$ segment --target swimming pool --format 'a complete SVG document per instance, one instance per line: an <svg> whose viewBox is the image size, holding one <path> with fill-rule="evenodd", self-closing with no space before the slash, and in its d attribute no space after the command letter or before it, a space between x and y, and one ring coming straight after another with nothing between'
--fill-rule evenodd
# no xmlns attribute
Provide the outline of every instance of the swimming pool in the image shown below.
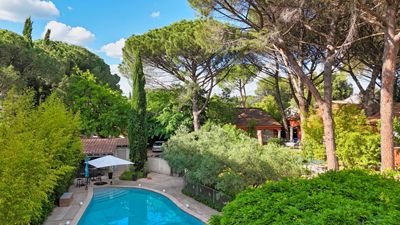
<svg viewBox="0 0 400 225"><path fill-rule="evenodd" d="M203 225L203 222L185 212L177 206L168 198L158 193L142 189L134 188L96 188L94 191L93 197L78 224L79 225Z"/></svg>

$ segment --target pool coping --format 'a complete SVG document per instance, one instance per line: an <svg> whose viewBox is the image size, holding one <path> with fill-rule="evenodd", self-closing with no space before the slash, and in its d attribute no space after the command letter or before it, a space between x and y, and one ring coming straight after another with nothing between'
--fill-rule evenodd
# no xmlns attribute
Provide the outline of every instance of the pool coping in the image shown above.
<svg viewBox="0 0 400 225"><path fill-rule="evenodd" d="M201 215L194 211L190 210L190 206L188 207L179 201L178 199L171 195L166 192L163 192L152 188L141 186L136 186L116 185L109 185L111 186L103 187L88 187L88 193L81 208L79 210L72 221L71 220L71 225L77 225L90 203L93 197L94 189L97 188L111 188L113 187L120 188L141 189L151 191L162 195L166 197L171 201L179 208L186 213L198 219L203 222L203 223L208 224L208 220L205 216Z"/></svg>

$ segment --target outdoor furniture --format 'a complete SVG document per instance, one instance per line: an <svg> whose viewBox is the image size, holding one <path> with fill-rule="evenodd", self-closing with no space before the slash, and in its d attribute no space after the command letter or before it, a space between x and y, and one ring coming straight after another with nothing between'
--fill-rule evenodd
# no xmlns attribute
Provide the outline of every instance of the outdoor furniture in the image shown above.
<svg viewBox="0 0 400 225"><path fill-rule="evenodd" d="M77 178L76 181L76 185L74 186L79 187L84 186L84 183L82 178Z"/></svg>
<svg viewBox="0 0 400 225"><path fill-rule="evenodd" d="M66 207L70 206L71 202L72 204L73 198L73 193L69 192L66 192L60 197L59 202L59 206L62 207Z"/></svg>

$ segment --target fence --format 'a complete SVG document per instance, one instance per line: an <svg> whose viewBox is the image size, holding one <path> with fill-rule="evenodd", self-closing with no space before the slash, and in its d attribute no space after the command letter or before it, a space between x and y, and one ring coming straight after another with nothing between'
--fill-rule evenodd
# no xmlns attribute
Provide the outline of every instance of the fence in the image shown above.
<svg viewBox="0 0 400 225"><path fill-rule="evenodd" d="M230 201L232 200L232 197L221 192L211 188L198 183L191 182L184 178L185 182L185 185L182 191L184 194L188 195L201 202L219 211L221 211L224 206Z"/></svg>

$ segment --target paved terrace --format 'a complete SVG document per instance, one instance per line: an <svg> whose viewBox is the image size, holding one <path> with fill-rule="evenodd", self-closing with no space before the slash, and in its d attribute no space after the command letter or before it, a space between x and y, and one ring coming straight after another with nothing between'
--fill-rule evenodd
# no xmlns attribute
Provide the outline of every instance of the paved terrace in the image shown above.
<svg viewBox="0 0 400 225"><path fill-rule="evenodd" d="M204 221L206 221L213 215L218 213L217 211L210 208L183 194L181 191L184 185L183 179L179 177L175 177L154 173L150 173L149 176L151 179L144 178L137 181L128 181L114 180L114 185L104 185L98 187L105 187L109 186L118 187L139 187L156 191L165 195L168 197L176 204L187 212L195 216ZM92 189L97 187L91 184L87 190L83 187L79 187L71 186L69 191L74 193L74 198L72 204L68 207L56 207L48 218L44 225L65 225L68 220L72 224L76 224L78 220L78 215L80 216L83 212L83 208L87 206L94 190ZM84 202L83 206L80 206L80 202ZM186 204L189 204L189 208L185 208ZM163 192L165 189L165 194Z"/></svg>

